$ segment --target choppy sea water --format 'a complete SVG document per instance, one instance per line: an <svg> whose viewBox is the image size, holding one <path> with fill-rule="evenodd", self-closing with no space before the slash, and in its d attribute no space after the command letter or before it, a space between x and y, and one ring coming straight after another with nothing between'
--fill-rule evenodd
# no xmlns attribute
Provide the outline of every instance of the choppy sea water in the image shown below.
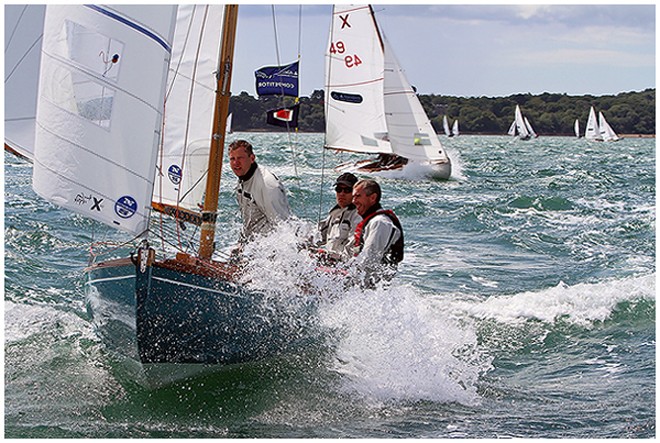
<svg viewBox="0 0 660 443"><path fill-rule="evenodd" d="M404 224L407 255L392 286L371 291L327 289L330 299L320 303L316 319L318 330L330 331L322 343L316 342L303 352L155 389L144 388L125 361L118 361L98 339L86 310L82 276L91 239L128 240L120 234L53 206L36 196L31 188L31 165L5 154L5 437L43 437L458 438L650 438L656 436L655 373L655 140L631 138L615 143L594 143L568 138L541 137L524 143L506 137L464 136L443 140L455 164L451 181L424 180L420 171L376 176L384 191L383 205L394 208ZM352 157L322 151L322 134L292 135L293 149L284 134L233 134L253 142L259 160L284 180L292 207L301 224L312 223L332 205L332 167ZM305 268L287 266L299 259L288 245L297 228L293 226L258 245L270 254L254 258L255 283L291 297ZM227 166L221 188L223 229L217 233L219 245L230 247L239 230L238 212L231 193L235 179Z"/></svg>

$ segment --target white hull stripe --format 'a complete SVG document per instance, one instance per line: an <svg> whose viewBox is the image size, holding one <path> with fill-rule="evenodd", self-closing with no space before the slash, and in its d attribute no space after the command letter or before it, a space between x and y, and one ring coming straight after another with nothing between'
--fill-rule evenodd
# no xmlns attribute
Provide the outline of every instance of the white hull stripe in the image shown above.
<svg viewBox="0 0 660 443"><path fill-rule="evenodd" d="M160 277L153 277L154 280L156 280L175 285L183 286L191 288L219 294L232 297L241 297L234 294L224 291L217 290L210 288L172 280Z"/></svg>
<svg viewBox="0 0 660 443"><path fill-rule="evenodd" d="M92 285L96 283L100 283L112 281L116 281L129 279L133 279L136 277L133 275L129 275L125 276L115 277L102 278L90 280L84 284L88 285Z"/></svg>
<svg viewBox="0 0 660 443"><path fill-rule="evenodd" d="M153 277L153 279L164 282L170 284L188 287L191 288L219 294L232 297L239 297L241 296L224 291L217 290L210 288L177 281L160 277ZM134 279L136 277L133 275L129 275L126 276L102 278L91 280L85 283L87 285L93 285L97 283L101 283L117 281L130 279Z"/></svg>

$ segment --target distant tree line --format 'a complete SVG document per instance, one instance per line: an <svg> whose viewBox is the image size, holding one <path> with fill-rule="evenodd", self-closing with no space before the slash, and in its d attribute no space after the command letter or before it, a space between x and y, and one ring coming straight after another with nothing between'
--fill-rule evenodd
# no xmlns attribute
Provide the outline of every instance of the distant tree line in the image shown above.
<svg viewBox="0 0 660 443"><path fill-rule="evenodd" d="M529 119L536 132L541 135L572 135L575 118L579 120L581 131L584 132L590 107L594 105L596 112L602 111L613 129L620 134L655 134L655 88L637 92L630 92L604 96L570 96L566 94L544 93L539 95L519 94L506 97L457 97L438 95L419 95L420 100L436 131L442 133L442 119L445 114L450 122L459 119L461 134L506 134L513 119L515 106L520 105L524 115ZM265 123L266 111L294 103L290 97L254 97L243 91L240 95L231 97L230 111L233 115L233 131L272 131L285 130ZM324 92L316 89L311 96L300 98L299 130L303 132L324 132Z"/></svg>

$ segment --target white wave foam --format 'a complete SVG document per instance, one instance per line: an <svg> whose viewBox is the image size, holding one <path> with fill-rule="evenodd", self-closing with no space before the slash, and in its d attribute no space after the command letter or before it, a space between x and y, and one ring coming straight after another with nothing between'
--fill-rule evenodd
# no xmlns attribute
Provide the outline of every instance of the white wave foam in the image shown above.
<svg viewBox="0 0 660 443"><path fill-rule="evenodd" d="M639 299L655 299L655 274L633 277L592 284L583 283L572 286L561 283L555 287L536 292L528 292L507 296L495 296L483 301L471 301L459 300L452 303L451 310L464 312L468 316L480 319L490 319L509 324L517 324L533 319L551 323L561 318L568 322L586 327L597 321L605 321L619 303Z"/></svg>
<svg viewBox="0 0 660 443"><path fill-rule="evenodd" d="M87 323L79 317L74 314L55 309L49 306L20 304L9 301L5 301L4 311L5 325L5 343L10 343L19 342L35 334L42 333L56 327L60 329L59 336L64 337L76 335L80 335L91 340L97 340L91 325Z"/></svg>

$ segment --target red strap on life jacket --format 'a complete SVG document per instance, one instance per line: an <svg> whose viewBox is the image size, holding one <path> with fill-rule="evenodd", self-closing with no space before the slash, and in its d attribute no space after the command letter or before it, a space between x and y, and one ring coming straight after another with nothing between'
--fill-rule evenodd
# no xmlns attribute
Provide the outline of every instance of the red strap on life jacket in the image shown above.
<svg viewBox="0 0 660 443"><path fill-rule="evenodd" d="M361 248L362 242L362 236L364 228L368 222L375 216L380 214L384 214L396 218L396 216L392 210L388 209L382 209L376 211L369 215L365 218L356 226L355 233L355 238L354 242L356 247Z"/></svg>

